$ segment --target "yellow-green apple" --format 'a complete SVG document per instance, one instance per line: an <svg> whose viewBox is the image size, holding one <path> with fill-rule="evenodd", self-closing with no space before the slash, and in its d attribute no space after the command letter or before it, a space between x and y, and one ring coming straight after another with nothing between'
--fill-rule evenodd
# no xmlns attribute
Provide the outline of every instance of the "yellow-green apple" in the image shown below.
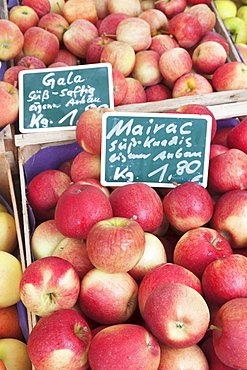
<svg viewBox="0 0 247 370"><path fill-rule="evenodd" d="M128 44L132 47L135 52L148 49L151 43L151 29L149 23L143 19L138 17L129 17L122 20L118 25L116 29L116 41L123 42Z"/></svg>
<svg viewBox="0 0 247 370"><path fill-rule="evenodd" d="M201 281L194 273L187 269L182 266L171 263L162 263L154 267L148 272L146 274L142 280L139 286L138 301L140 312L143 315L144 308L147 300L150 294L158 287L165 284L172 283L177 283L184 284L196 290L200 294L202 294Z"/></svg>
<svg viewBox="0 0 247 370"><path fill-rule="evenodd" d="M33 8L38 15L40 17L41 17L46 14L49 13L51 8L49 0L36 0L35 2L32 0L23 0L21 4Z"/></svg>
<svg viewBox="0 0 247 370"><path fill-rule="evenodd" d="M231 368L239 369L243 369L247 367L246 353L245 351L247 319L247 302L246 298L235 298L222 305L217 314L214 323L212 327L213 331L213 345L216 355L223 363Z"/></svg>
<svg viewBox="0 0 247 370"><path fill-rule="evenodd" d="M229 52L229 47L228 43L224 37L220 34L214 31L207 31L202 37L199 42L199 44L205 42L210 41L214 41L220 43L224 48L228 56ZM221 1L223 0L219 0ZM231 0L227 0L229 1Z"/></svg>
<svg viewBox="0 0 247 370"><path fill-rule="evenodd" d="M116 40L116 30L119 23L124 19L128 18L129 16L125 13L111 13L113 14L109 14L104 18L103 18L99 25L98 29L99 33L100 36L104 36L104 35L113 39L114 40Z"/></svg>
<svg viewBox="0 0 247 370"><path fill-rule="evenodd" d="M231 61L233 62L226 63L219 67L214 73L212 79L212 85L216 91L225 91L232 90L243 89L247 88L247 66L245 63L238 61Z"/></svg>
<svg viewBox="0 0 247 370"><path fill-rule="evenodd" d="M175 47L166 51L160 56L159 61L159 68L161 73L165 80L170 83L174 83L178 78L187 73L191 72L192 66L192 60L190 55L188 51L181 47Z"/></svg>
<svg viewBox="0 0 247 370"><path fill-rule="evenodd" d="M222 145L226 147L228 147L227 140L228 133L232 130L233 127L222 127L224 128L219 128L216 132L216 133L211 143L211 144L215 144Z"/></svg>
<svg viewBox="0 0 247 370"><path fill-rule="evenodd" d="M83 150L76 155L71 166L71 176L72 180L74 183L78 181L88 177L93 178L99 180L100 176L100 166L101 164L100 155L98 154L91 153L85 150Z"/></svg>
<svg viewBox="0 0 247 370"><path fill-rule="evenodd" d="M62 9L62 15L68 22L70 24L79 19L83 19L88 21L95 25L98 20L98 17L96 7L94 0L69 0L71 1L66 1Z"/></svg>
<svg viewBox="0 0 247 370"><path fill-rule="evenodd" d="M68 21L60 14L54 13L48 13L41 17L39 21L38 26L50 32L55 35L58 39L61 44L62 41L64 32L68 29L69 25Z"/></svg>
<svg viewBox="0 0 247 370"><path fill-rule="evenodd" d="M227 146L230 148L236 148L242 151L247 154L247 140L245 136L247 132L247 118L246 118L241 121L234 127L232 129L228 134L227 137Z"/></svg>
<svg viewBox="0 0 247 370"><path fill-rule="evenodd" d="M34 26L37 26L39 21L39 17L38 15L33 8L23 5L14 5L9 11L8 16L8 20L9 20L17 25L23 34L24 34L27 29Z"/></svg>
<svg viewBox="0 0 247 370"><path fill-rule="evenodd" d="M154 51L158 52L159 56L163 54L163 52L175 47L179 47L179 45L174 37L171 36L167 34L159 34L154 36L153 35L149 49Z"/></svg>
<svg viewBox="0 0 247 370"><path fill-rule="evenodd" d="M85 58L88 45L90 41L99 36L98 30L94 24L89 21L85 19L78 19L71 23L68 29L64 33L63 38L63 42L66 48L73 54L79 58Z"/></svg>
<svg viewBox="0 0 247 370"><path fill-rule="evenodd" d="M161 83L159 83L157 84L152 86L148 86L145 90L146 98L147 102L157 101L164 100L171 98L171 89L165 85Z"/></svg>
<svg viewBox="0 0 247 370"><path fill-rule="evenodd" d="M160 82L163 78L163 77L160 70L159 64L160 56L156 51L150 50L144 50L136 53L135 65L132 71L132 77L140 81L141 85L145 87L154 85Z"/></svg>
<svg viewBox="0 0 247 370"><path fill-rule="evenodd" d="M234 189L243 189L247 188L247 154L239 149L231 148L223 153L210 159L209 163L208 180L208 189L215 194L222 194Z"/></svg>
<svg viewBox="0 0 247 370"><path fill-rule="evenodd" d="M10 253L14 252L15 248L17 245L17 233L15 220L14 216L9 213L5 212L0 212L0 250L5 251Z"/></svg>
<svg viewBox="0 0 247 370"><path fill-rule="evenodd" d="M101 20L105 19L105 16L106 18L108 14L109 16L108 4L108 0L94 0L95 5L96 7L98 18Z"/></svg>
<svg viewBox="0 0 247 370"><path fill-rule="evenodd" d="M180 13L184 12L184 11L186 8L187 4L186 0L173 0L169 1L165 0L160 0L155 2L155 7L161 11L170 19L177 14Z"/></svg>
<svg viewBox="0 0 247 370"><path fill-rule="evenodd" d="M0 272L1 276L0 287L0 307L7 307L16 304L20 299L20 293L19 288L22 275L22 267L20 261L12 254L4 251L0 251Z"/></svg>
<svg viewBox="0 0 247 370"><path fill-rule="evenodd" d="M230 367L224 364L223 363L218 357L216 354L214 349L212 336L210 336L210 337L203 341L202 345L201 343L201 348L204 353L206 357L211 370L232 370L232 367ZM219 0L221 1L223 0ZM231 0L227 0L229 1Z"/></svg>
<svg viewBox="0 0 247 370"><path fill-rule="evenodd" d="M111 196L110 195L110 190L105 186L101 184L99 180L92 178L84 178L84 179L77 181L77 184L83 185L87 184L88 185L96 186L97 187L104 192L107 197Z"/></svg>
<svg viewBox="0 0 247 370"><path fill-rule="evenodd" d="M214 206L214 212L212 218L210 222L211 227L215 229L228 240L232 248L245 248L247 245L247 229L246 224L244 221L247 216L247 191L240 189L235 189L227 192L221 195L217 200Z"/></svg>
<svg viewBox="0 0 247 370"><path fill-rule="evenodd" d="M138 103L145 103L146 101L146 95L145 90L141 83L141 82L134 78L129 76L130 77L125 77L125 78L127 85L127 91L124 97L119 105L133 104Z"/></svg>
<svg viewBox="0 0 247 370"><path fill-rule="evenodd" d="M168 32L175 37L180 46L186 49L191 48L197 44L202 36L202 28L200 23L197 18L190 14L186 12L181 12L172 17L169 23L168 28Z"/></svg>
<svg viewBox="0 0 247 370"><path fill-rule="evenodd" d="M237 11L237 17L242 18L246 23L247 21L247 6L245 5L243 5L239 7Z"/></svg>
<svg viewBox="0 0 247 370"><path fill-rule="evenodd" d="M8 213L9 211L6 205L1 203L0 204L0 212L4 212Z"/></svg>
<svg viewBox="0 0 247 370"><path fill-rule="evenodd" d="M18 309L16 304L13 304L15 305L0 308L0 338L12 338L20 340L25 341L21 327L19 320L19 318Z"/></svg>
<svg viewBox="0 0 247 370"><path fill-rule="evenodd" d="M25 67L31 69L39 69L46 68L46 66L44 62L40 59L37 57L30 55L31 56L27 55L21 57L16 64L16 66L20 66Z"/></svg>
<svg viewBox="0 0 247 370"><path fill-rule="evenodd" d="M49 256L38 259L27 266L23 273L20 283L20 298L26 308L31 312L39 316L45 316L62 308L72 308L75 304L78 298L80 289L80 282L78 274L73 266L67 261L59 257L53 256Z"/></svg>
<svg viewBox="0 0 247 370"><path fill-rule="evenodd" d="M99 221L110 218L113 216L112 208L108 196L100 189L92 185L81 185L76 183L70 186L60 197L56 206L55 215L56 226L61 233L66 236L69 237L81 239L86 239L89 231L94 224Z"/></svg>
<svg viewBox="0 0 247 370"><path fill-rule="evenodd" d="M211 84L207 79L207 78L200 74L191 72L184 75L178 78L174 85L172 89L172 97L174 98L184 96L199 95L204 94L208 94L213 92L213 88Z"/></svg>
<svg viewBox="0 0 247 370"><path fill-rule="evenodd" d="M80 281L84 275L90 270L94 267L89 259L87 250L85 240L83 240L72 238L63 238L57 246L53 251L52 255L62 258L70 262L78 273Z"/></svg>
<svg viewBox="0 0 247 370"><path fill-rule="evenodd" d="M241 43L237 44L236 43L236 47L238 51L239 52L242 59L245 64L247 64L247 44Z"/></svg>
<svg viewBox="0 0 247 370"><path fill-rule="evenodd" d="M165 344L160 343L161 353L161 357L159 366L158 370L169 370L173 368L182 369L190 369L205 370L209 370L208 362L206 357L199 345L195 344L191 346L184 348L176 348L164 345Z"/></svg>
<svg viewBox="0 0 247 370"><path fill-rule="evenodd" d="M118 217L122 217L131 218L135 215L137 217L136 221L140 224L144 231L151 232L155 231L161 224L163 219L163 211L162 202L157 192L153 188L148 185L144 183L135 183L131 184L127 184L121 187L115 188L112 192L109 197L112 207L114 216Z"/></svg>
<svg viewBox="0 0 247 370"><path fill-rule="evenodd" d="M124 2L120 0L108 0L108 9L110 14L115 13L124 13L132 17L137 17L141 12L141 5L139 0L125 0Z"/></svg>
<svg viewBox="0 0 247 370"><path fill-rule="evenodd" d="M247 257L243 255L233 253L233 254L227 256L223 256L220 258L213 261L206 266L201 279L202 283L202 287L205 297L211 302L217 306L222 306L226 302L232 299L242 297L246 297L247 291Z"/></svg>
<svg viewBox="0 0 247 370"><path fill-rule="evenodd" d="M167 261L166 252L163 244L159 238L155 235L151 233L145 232L145 245L144 252L141 258L137 264L130 270L127 272L137 281L138 285L149 270L150 271L154 267L162 263L166 263Z"/></svg>
<svg viewBox="0 0 247 370"><path fill-rule="evenodd" d="M164 12L156 8L152 8L154 9L148 9L142 12L139 16L139 18L143 19L147 22L149 23L152 36L165 31L167 29L168 25L168 20Z"/></svg>
<svg viewBox="0 0 247 370"><path fill-rule="evenodd" d="M41 318L34 327L28 339L27 346L28 354L36 370L54 369L56 368L63 369L78 370L76 369L84 370L88 369L88 358L87 354L92 336L90 327L83 317L77 312L71 309L61 309L47 316Z"/></svg>
<svg viewBox="0 0 247 370"><path fill-rule="evenodd" d="M113 41L113 39L109 37L105 36L99 36L90 41L90 42L86 50L86 54L85 57L86 61L88 64L99 63L100 61L101 54L103 50L104 47L109 43Z"/></svg>
<svg viewBox="0 0 247 370"><path fill-rule="evenodd" d="M109 108L99 108L95 107L97 108L92 108L82 112L78 119L76 130L76 139L81 148L85 151L89 153L100 155L101 153L102 126L102 117L105 112L114 112L114 110ZM86 154L80 154L80 156L84 156ZM86 167L86 163L82 167ZM88 177L90 176L85 176Z"/></svg>
<svg viewBox="0 0 247 370"><path fill-rule="evenodd" d="M122 73L114 68L112 68L112 74L113 90L114 106L118 106L121 103L125 96L127 92L128 87L127 84L125 77Z"/></svg>
<svg viewBox="0 0 247 370"><path fill-rule="evenodd" d="M27 344L23 341L13 338L2 338L0 341L0 365L0 369L5 370L17 370L15 369L24 370L32 370L32 364L30 360L27 348Z"/></svg>
<svg viewBox="0 0 247 370"><path fill-rule="evenodd" d="M166 345L177 348L185 348L197 344L203 337L208 329L210 317L209 308L203 296L194 289L184 284L176 283L168 283L155 288L153 291L148 297L145 304L143 314L144 321L151 332L158 340Z"/></svg>
<svg viewBox="0 0 247 370"><path fill-rule="evenodd" d="M201 25L202 29L202 34L203 36L206 32L211 31L214 29L216 22L216 16L214 12L207 4L203 3L200 3L187 8L187 12L192 15L198 19Z"/></svg>
<svg viewBox="0 0 247 370"><path fill-rule="evenodd" d="M137 221L133 218L117 217L116 216L111 218L100 221L93 225L91 229L89 230L86 241L87 252L90 260L95 267L103 271L111 273L126 272L132 269L139 261L144 253L145 245L145 237L143 229Z"/></svg>
<svg viewBox="0 0 247 370"><path fill-rule="evenodd" d="M88 317L98 323L112 325L125 322L127 320L131 317L137 306L138 286L137 282L126 272L112 273L108 273L96 268L91 270L82 278L79 299L79 303L83 313Z"/></svg>
<svg viewBox="0 0 247 370"><path fill-rule="evenodd" d="M138 369L142 368L143 370L158 369L160 360L160 347L155 337L143 326L135 324L124 323L122 324L113 325L102 329L92 338L88 353L88 358L90 367L95 370L115 370L120 358L121 358L121 369Z"/></svg>
<svg viewBox="0 0 247 370"><path fill-rule="evenodd" d="M236 17L237 13L237 6L235 2L231 0L225 1L219 0L215 0L215 5L218 12L221 18L224 20L225 18Z"/></svg>
<svg viewBox="0 0 247 370"><path fill-rule="evenodd" d="M72 53L70 51L63 48L60 48L58 51L58 52L53 61L53 63L56 62L65 62L67 65L72 66L80 64L78 57L77 57Z"/></svg>
<svg viewBox="0 0 247 370"><path fill-rule="evenodd" d="M213 157L223 153L229 150L229 148L225 146L218 144L211 144L210 146L210 150L209 159L213 158Z"/></svg>
<svg viewBox="0 0 247 370"><path fill-rule="evenodd" d="M7 19L0 19L0 48L1 60L4 61L8 61L16 57L21 51L23 47L24 43L24 38L23 34L20 29L16 24L11 21Z"/></svg>
<svg viewBox="0 0 247 370"><path fill-rule="evenodd" d="M49 0L50 4L50 13L55 13L60 14L62 13L62 9L65 3L65 0Z"/></svg>
<svg viewBox="0 0 247 370"><path fill-rule="evenodd" d="M132 46L125 42L121 42L116 40L112 42L105 46L102 52L100 60L101 63L109 63L113 66L111 67L114 68L121 72L125 77L129 75L132 71L134 67L135 61L135 52Z"/></svg>
<svg viewBox="0 0 247 370"><path fill-rule="evenodd" d="M192 57L193 67L195 71L201 74L208 75L213 74L217 68L225 63L227 59L227 53L222 45L215 41L207 41L209 42L204 42L196 46L192 53Z"/></svg>
<svg viewBox="0 0 247 370"><path fill-rule="evenodd" d="M188 231L181 236L175 246L173 255L174 263L182 266L190 270L197 276L201 278L204 271L207 265L216 259L227 256L233 254L232 248L227 240L218 232L214 229L206 227L198 227Z"/></svg>
<svg viewBox="0 0 247 370"><path fill-rule="evenodd" d="M241 18L237 17L232 17L228 18L225 18L224 20L224 24L227 29L230 33L233 40L236 44L241 43L247 43L247 24L245 20Z"/></svg>
<svg viewBox="0 0 247 370"><path fill-rule="evenodd" d="M36 27L31 27L25 32L24 36L24 40L23 51L24 55L34 56L41 60L46 65L51 64L57 53L60 45L58 39L55 35L44 29L40 27L34 26Z"/></svg>
<svg viewBox="0 0 247 370"><path fill-rule="evenodd" d="M66 189L70 186L71 180L70 176L61 171L53 169L49 169L41 172L32 179L27 186L27 197L28 201L37 220L44 221L48 219L52 219L54 217L55 207L60 196L64 191Z"/></svg>
<svg viewBox="0 0 247 370"><path fill-rule="evenodd" d="M50 219L52 220L47 220L42 222L37 225L32 234L31 239L31 251L35 260L43 257L51 256L57 245L66 237L60 233L57 228L54 219Z"/></svg>
<svg viewBox="0 0 247 370"><path fill-rule="evenodd" d="M164 197L163 202L164 211L170 224L176 229L182 232L185 232L193 228L202 226L208 223L213 215L213 207L214 207L212 198L207 189L198 183L194 182L186 182L177 186L173 189Z"/></svg>

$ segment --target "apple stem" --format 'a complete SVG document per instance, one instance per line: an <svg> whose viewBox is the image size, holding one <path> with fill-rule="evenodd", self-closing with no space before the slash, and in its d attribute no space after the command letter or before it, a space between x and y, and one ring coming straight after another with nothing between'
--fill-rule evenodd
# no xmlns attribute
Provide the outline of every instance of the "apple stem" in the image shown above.
<svg viewBox="0 0 247 370"><path fill-rule="evenodd" d="M116 37L116 35L112 34L103 33L102 35L103 39L105 37Z"/></svg>
<svg viewBox="0 0 247 370"><path fill-rule="evenodd" d="M209 326L209 330L213 330L215 329L221 331L222 331L222 328L220 328L212 324Z"/></svg>
<svg viewBox="0 0 247 370"><path fill-rule="evenodd" d="M137 220L137 215L133 215L130 219L131 220Z"/></svg>
<svg viewBox="0 0 247 370"><path fill-rule="evenodd" d="M220 242L221 239L216 237L217 238L213 239L212 243L214 247L218 250L221 250L223 248L217 247L217 243Z"/></svg>
<svg viewBox="0 0 247 370"><path fill-rule="evenodd" d="M161 3L165 1L163 0L158 0L154 2L155 5Z"/></svg>

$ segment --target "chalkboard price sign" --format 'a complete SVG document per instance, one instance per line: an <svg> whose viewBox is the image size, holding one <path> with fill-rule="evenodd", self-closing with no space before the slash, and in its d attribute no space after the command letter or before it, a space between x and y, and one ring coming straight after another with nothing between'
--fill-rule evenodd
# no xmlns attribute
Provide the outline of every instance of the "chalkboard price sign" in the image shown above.
<svg viewBox="0 0 247 370"><path fill-rule="evenodd" d="M143 182L155 187L171 187L189 181L197 182L206 188L207 184L209 155L211 136L212 117L208 115L201 115L166 113L152 114L109 112L103 114L102 135L101 172L101 184L108 186L118 186L133 182Z"/></svg>
<svg viewBox="0 0 247 370"><path fill-rule="evenodd" d="M21 71L19 75L19 93L20 97L19 120L19 129L22 133L46 131L57 130L70 130L76 126L78 118L83 111L95 107L107 107L113 109L114 105L112 81L112 66L108 63L93 64L68 67L38 69L36 70Z"/></svg>

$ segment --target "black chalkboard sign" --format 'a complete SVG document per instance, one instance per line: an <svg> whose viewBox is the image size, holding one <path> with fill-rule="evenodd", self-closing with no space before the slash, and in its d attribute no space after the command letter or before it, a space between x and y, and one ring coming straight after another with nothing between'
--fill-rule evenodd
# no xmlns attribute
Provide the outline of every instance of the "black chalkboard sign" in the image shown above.
<svg viewBox="0 0 247 370"><path fill-rule="evenodd" d="M112 74L112 66L108 63L93 64L68 67L37 69L35 70L21 71L19 75L19 92L20 96L19 119L19 129L22 133L46 131L57 130L66 130L71 129L76 126L78 118L82 112L93 107L108 107L113 109L114 105L113 97Z"/></svg>
<svg viewBox="0 0 247 370"><path fill-rule="evenodd" d="M206 187L207 185L209 154L211 137L212 118L208 115L198 115L169 113L153 114L107 112L103 114L101 168L101 182L103 185L118 186L131 182L142 182L147 183L154 187L171 187L189 181L197 182Z"/></svg>

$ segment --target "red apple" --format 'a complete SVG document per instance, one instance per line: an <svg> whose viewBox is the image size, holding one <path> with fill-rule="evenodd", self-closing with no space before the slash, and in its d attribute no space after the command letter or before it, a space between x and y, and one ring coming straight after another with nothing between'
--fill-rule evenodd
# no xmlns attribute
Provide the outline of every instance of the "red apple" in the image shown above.
<svg viewBox="0 0 247 370"><path fill-rule="evenodd" d="M180 231L185 232L193 228L205 225L208 221L209 222L213 214L213 201L207 189L198 183L192 182L187 182L177 186L172 190L164 197L163 202L164 211L170 224L176 229Z"/></svg>
<svg viewBox="0 0 247 370"><path fill-rule="evenodd" d="M194 5L203 3L204 4L208 4L206 5L210 4L211 0L187 0L189 6L193 6Z"/></svg>
<svg viewBox="0 0 247 370"><path fill-rule="evenodd" d="M154 8L152 9L148 9L143 11L139 16L139 18L143 19L150 24L151 35L155 35L162 32L166 30L168 26L168 20L164 12L158 9L158 8Z"/></svg>
<svg viewBox="0 0 247 370"><path fill-rule="evenodd" d="M159 52L157 53L162 56L163 52L175 47L179 47L179 45L174 37L168 34L159 34L154 36L153 35L149 49L154 51Z"/></svg>
<svg viewBox="0 0 247 370"><path fill-rule="evenodd" d="M76 184L85 185L85 184L94 186L98 187L108 198L110 196L110 192L108 188L107 187L102 185L99 180L92 178L88 177L90 178L85 178L76 182Z"/></svg>
<svg viewBox="0 0 247 370"><path fill-rule="evenodd" d="M44 316L49 315L53 312L62 308L72 308L75 304L78 298L80 289L80 282L79 277L74 267L67 261L61 258L53 256L47 256L39 259L33 262L24 270L20 283L20 297L25 307L31 312L39 316Z"/></svg>
<svg viewBox="0 0 247 370"><path fill-rule="evenodd" d="M53 63L58 62L65 62L67 65L72 66L80 64L79 58L74 55L74 54L69 51L65 49L62 49L60 48L57 53L53 61Z"/></svg>
<svg viewBox="0 0 247 370"><path fill-rule="evenodd" d="M27 29L34 26L37 26L39 21L39 17L35 10L32 8L28 6L22 5L14 5L9 11L8 16L8 20L9 20L17 25L23 34L24 34Z"/></svg>
<svg viewBox="0 0 247 370"><path fill-rule="evenodd" d="M108 197L103 191L92 185L86 185L74 184L69 187L60 197L55 210L55 221L58 229L64 236L81 239L86 239L89 231L94 224L99 221L113 217L112 216L112 208Z"/></svg>
<svg viewBox="0 0 247 370"><path fill-rule="evenodd" d="M203 36L207 32L213 31L214 28L216 23L216 16L214 12L207 4L203 3L199 3L188 8L187 12L197 18L202 28L202 34Z"/></svg>
<svg viewBox="0 0 247 370"><path fill-rule="evenodd" d="M41 17L46 14L50 12L51 6L49 0L34 0L36 1L30 0L23 0L21 4L27 6L28 6L35 10L39 17Z"/></svg>
<svg viewBox="0 0 247 370"><path fill-rule="evenodd" d="M124 42L128 44L132 47L135 52L148 49L151 43L151 31L149 23L143 19L138 17L129 17L122 20L118 25L116 29L116 39L120 42Z"/></svg>
<svg viewBox="0 0 247 370"><path fill-rule="evenodd" d="M184 12L185 8L186 8L187 4L186 0L170 0L172 1L160 0L162 1L157 1L155 5L157 9L158 9L164 13L168 18L171 18L175 16L176 14Z"/></svg>
<svg viewBox="0 0 247 370"><path fill-rule="evenodd" d="M34 69L39 69L46 68L46 66L44 62L40 59L37 57L31 55L27 55L21 57L16 64L18 66L27 67L25 68Z"/></svg>
<svg viewBox="0 0 247 370"><path fill-rule="evenodd" d="M13 85L9 83L4 81L0 81L0 108L1 114L0 123L0 127L4 127L9 124L13 124L18 118L19 110L19 100L18 89Z"/></svg>
<svg viewBox="0 0 247 370"><path fill-rule="evenodd" d="M95 24L98 20L98 18L96 6L94 0L70 0L69 2L65 2L64 6L62 8L62 15L68 22L70 24L77 20L82 19L89 21L90 23Z"/></svg>
<svg viewBox="0 0 247 370"><path fill-rule="evenodd" d="M18 76L20 71L23 70L27 70L28 68L23 66L15 65L16 66L12 66L6 69L5 73L4 71L3 81L13 85L14 86L18 89L19 85L18 84Z"/></svg>
<svg viewBox="0 0 247 370"><path fill-rule="evenodd" d="M62 41L64 32L68 29L69 25L68 21L60 14L54 13L48 13L41 17L39 21L38 26L46 30L55 35L58 39L61 44Z"/></svg>
<svg viewBox="0 0 247 370"><path fill-rule="evenodd" d="M61 309L45 317L41 318L34 327L28 339L27 347L29 356L36 369L51 369L56 367L60 369L65 368L73 370L79 369L84 370L88 369L88 358L87 354L92 336L91 331L87 323L81 315L72 309ZM36 351L38 347L40 351Z"/></svg>
<svg viewBox="0 0 247 370"><path fill-rule="evenodd" d="M157 84L152 86L148 86L145 90L147 103L148 102L157 101L169 99L171 98L171 91L168 87L161 83L159 83Z"/></svg>
<svg viewBox="0 0 247 370"><path fill-rule="evenodd" d="M127 320L131 317L137 306L138 283L126 272L112 273L108 273L98 269L92 269L82 278L79 299L80 306L83 312L91 319L98 323L111 325L125 322Z"/></svg>
<svg viewBox="0 0 247 370"><path fill-rule="evenodd" d="M197 73L195 73L191 72L184 75L179 78L178 78L173 87L172 92L172 97L174 98L184 96L199 95L204 94L208 94L213 92L213 89L211 84L204 76Z"/></svg>
<svg viewBox="0 0 247 370"><path fill-rule="evenodd" d="M216 132L216 133L211 143L212 144L217 144L222 145L226 147L228 147L227 140L228 133L232 130L233 127L222 127L224 128L219 128Z"/></svg>
<svg viewBox="0 0 247 370"><path fill-rule="evenodd" d="M109 43L113 41L112 38L105 36L100 36L91 40L86 50L86 54L85 58L87 63L90 64L96 63L100 63L101 54L103 50L104 47Z"/></svg>
<svg viewBox="0 0 247 370"><path fill-rule="evenodd" d="M125 0L124 2L121 0L108 0L108 9L110 14L115 13L124 13L132 17L137 17L141 12L141 5L139 0Z"/></svg>
<svg viewBox="0 0 247 370"><path fill-rule="evenodd" d="M54 218L54 213L55 207L60 196L70 185L71 179L68 175L63 172L58 170L50 169L41 172L32 179L27 186L27 198L30 206L37 220L42 221Z"/></svg>
<svg viewBox="0 0 247 370"><path fill-rule="evenodd" d="M212 80L212 84L216 92L217 91L225 91L243 89L247 89L247 66L245 63L238 61L233 61L224 64L216 69L216 70L213 74Z"/></svg>
<svg viewBox="0 0 247 370"><path fill-rule="evenodd" d="M167 283L156 288L148 297L144 307L143 317L147 326L153 335L162 343L171 347L180 348L185 348L197 344L203 337L208 329L210 317L209 309L205 300L196 290L186 285L177 283Z"/></svg>
<svg viewBox="0 0 247 370"><path fill-rule="evenodd" d="M101 163L99 154L94 154L84 150L77 154L72 163L71 168L71 178L73 182L76 182L82 179L90 177L99 180L100 176L100 163Z"/></svg>
<svg viewBox="0 0 247 370"><path fill-rule="evenodd" d="M160 82L161 82L162 78L163 78L160 70L159 63L160 56L157 52L150 50L143 50L145 51L140 51L136 53L135 65L132 71L132 77L136 79L145 87L154 85Z"/></svg>
<svg viewBox="0 0 247 370"><path fill-rule="evenodd" d="M225 49L222 45L215 41L209 41L200 44L193 50L192 57L193 67L196 72L207 75L214 74L215 70L226 62L227 56Z"/></svg>
<svg viewBox="0 0 247 370"><path fill-rule="evenodd" d="M119 71L114 68L112 68L112 72L113 88L114 106L118 106L123 100L127 92L128 88L128 86L124 75Z"/></svg>
<svg viewBox="0 0 247 370"><path fill-rule="evenodd" d="M214 31L207 31L202 37L199 42L200 43L211 41L214 41L220 43L224 48L228 56L229 52L229 46L227 41L221 34Z"/></svg>
<svg viewBox="0 0 247 370"><path fill-rule="evenodd" d="M0 338L12 338L17 339L23 341L25 341L19 319L18 309L16 304L9 306L0 308Z"/></svg>
<svg viewBox="0 0 247 370"><path fill-rule="evenodd" d="M246 135L247 131L247 118L246 118L241 121L234 127L230 131L227 136L227 146L230 148L236 148L242 151L247 154L247 139L245 135Z"/></svg>
<svg viewBox="0 0 247 370"><path fill-rule="evenodd" d="M110 326L102 329L92 338L88 353L88 358L90 367L95 370L115 370L117 365L121 360L121 370L134 369L144 369L142 370L158 369L160 358L160 348L157 341L150 332L142 326L134 324L125 323Z"/></svg>
<svg viewBox="0 0 247 370"><path fill-rule="evenodd" d="M96 6L97 14L99 19L102 20L109 14L108 5L108 0L94 0L95 6Z"/></svg>
<svg viewBox="0 0 247 370"><path fill-rule="evenodd" d="M211 159L216 156L225 152L229 150L229 148L225 146L218 144L211 144L210 147L210 152L209 159Z"/></svg>
<svg viewBox="0 0 247 370"><path fill-rule="evenodd" d="M124 97L119 105L123 105L141 103L145 103L146 101L146 95L145 90L140 81L132 77L126 77L127 91Z"/></svg>
<svg viewBox="0 0 247 370"><path fill-rule="evenodd" d="M69 176L71 176L71 166L74 159L74 157L69 159L61 163L58 169L59 170L66 173Z"/></svg>
<svg viewBox="0 0 247 370"><path fill-rule="evenodd" d="M69 66L65 63L61 62L54 62L56 63L52 63L46 67L49 68L53 68L61 67L65 67Z"/></svg>
<svg viewBox="0 0 247 370"><path fill-rule="evenodd" d="M135 183L131 184L127 184L121 187L115 188L110 195L110 200L112 207L114 216L118 217L122 217L131 218L135 215L137 217L136 221L140 224L144 231L151 232L155 231L161 224L163 219L162 201L155 190L148 185L143 183Z"/></svg>
<svg viewBox="0 0 247 370"><path fill-rule="evenodd" d="M99 26L99 34L100 36L104 36L104 35L113 39L114 40L116 40L116 30L119 23L124 19L125 19L129 17L126 13L111 13L113 14L109 14L104 18L103 18Z"/></svg>
<svg viewBox="0 0 247 370"><path fill-rule="evenodd" d="M23 34L20 29L16 24L9 20L5 19L0 19L0 48L1 60L4 61L8 61L16 57L21 51L23 47L24 43L24 38Z"/></svg>
<svg viewBox="0 0 247 370"><path fill-rule="evenodd" d="M216 354L214 349L212 337L209 337L202 343L201 348L205 355L208 361L208 365L210 366L210 370L232 370L232 367L230 367L224 364L223 363L218 357Z"/></svg>

